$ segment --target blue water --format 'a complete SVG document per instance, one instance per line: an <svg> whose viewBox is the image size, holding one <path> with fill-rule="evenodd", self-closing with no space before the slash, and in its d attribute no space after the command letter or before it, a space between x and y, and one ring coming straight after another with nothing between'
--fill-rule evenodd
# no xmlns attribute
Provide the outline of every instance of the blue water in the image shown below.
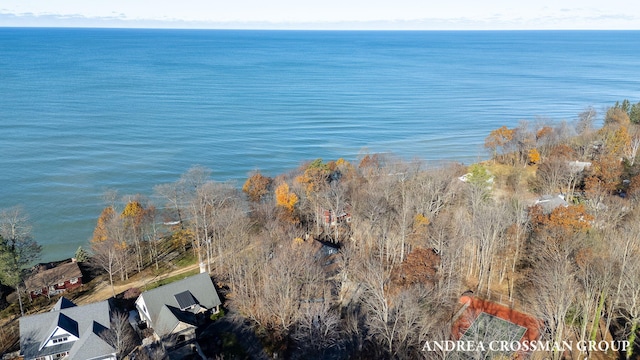
<svg viewBox="0 0 640 360"><path fill-rule="evenodd" d="M195 163L213 169L214 179L242 181L255 168L272 175L295 168L304 160L345 158L354 160L361 151L390 152L408 159L416 157L430 161L451 160L469 163L488 156L481 146L489 131L503 125L516 126L520 120L574 121L588 105L601 112L617 100L639 101L640 31L509 32L350 32L151 30L109 29L26 29L0 28L0 209L21 204L30 215L35 239L45 246L44 260L68 257L91 237L95 222L104 205L101 197L106 189L116 189L121 194L152 194L153 185L173 181Z"/></svg>

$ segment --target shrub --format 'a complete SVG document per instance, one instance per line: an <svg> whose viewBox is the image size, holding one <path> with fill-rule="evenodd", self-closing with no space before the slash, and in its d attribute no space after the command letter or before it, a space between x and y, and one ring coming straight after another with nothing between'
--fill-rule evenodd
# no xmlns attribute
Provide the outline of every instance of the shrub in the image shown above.
<svg viewBox="0 0 640 360"><path fill-rule="evenodd" d="M210 316L210 320L213 321L215 321L221 318L225 315L225 313L223 309L220 309L219 312L211 314Z"/></svg>
<svg viewBox="0 0 640 360"><path fill-rule="evenodd" d="M132 299L136 298L141 294L141 290L139 288L135 287L131 288L130 288L124 292L123 297L125 299Z"/></svg>

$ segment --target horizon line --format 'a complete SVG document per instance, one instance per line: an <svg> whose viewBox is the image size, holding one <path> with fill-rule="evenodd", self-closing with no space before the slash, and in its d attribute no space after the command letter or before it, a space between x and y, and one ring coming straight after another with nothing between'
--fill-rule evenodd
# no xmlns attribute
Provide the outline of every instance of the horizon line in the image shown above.
<svg viewBox="0 0 640 360"><path fill-rule="evenodd" d="M374 32L463 32L467 31L472 32L538 32L550 32L554 31L559 32L639 32L640 28L636 29L606 28L335 28L287 27L194 27L144 26L116 26L84 25L53 25L49 24L41 25L12 25L0 24L0 28L5 29L92 29L135 30L188 30L211 31L333 31Z"/></svg>
<svg viewBox="0 0 640 360"><path fill-rule="evenodd" d="M454 18L387 19L369 20L343 20L327 21L321 20L299 21L239 20L195 20L173 19L131 19L120 17L88 17L80 15L59 15L13 14L0 12L0 28L98 28L153 29L236 30L330 30L377 31L535 31L539 30L560 31L633 31L640 30L640 25L635 18L611 18L606 16L590 18L535 18L525 19L521 18L507 19L476 19L464 17Z"/></svg>

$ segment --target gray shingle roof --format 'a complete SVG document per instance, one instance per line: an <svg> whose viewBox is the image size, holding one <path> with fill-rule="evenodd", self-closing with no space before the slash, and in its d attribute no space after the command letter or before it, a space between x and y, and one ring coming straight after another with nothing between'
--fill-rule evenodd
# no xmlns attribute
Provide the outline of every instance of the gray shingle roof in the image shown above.
<svg viewBox="0 0 640 360"><path fill-rule="evenodd" d="M115 349L101 338L99 334L109 329L94 321L89 332L88 330L74 345L69 354L69 359L89 359L102 358L106 355L115 353Z"/></svg>
<svg viewBox="0 0 640 360"><path fill-rule="evenodd" d="M25 359L33 359L41 356L54 354L69 351L70 355L68 359L90 359L95 357L81 349L94 348L104 350L108 348L112 350L98 355L106 355L114 352L113 347L110 346L99 337L93 337L95 324L99 324L103 328L108 328L110 324L110 303L106 301L80 306L76 306L70 301L60 300L52 311L44 313L21 317L19 320L20 324L20 345L21 353ZM58 327L80 338L76 341L58 344L44 348L46 342ZM70 306L56 309L63 303ZM79 346L83 344L88 344L88 346Z"/></svg>
<svg viewBox="0 0 640 360"><path fill-rule="evenodd" d="M52 309L51 311L59 311L59 310L77 306L76 305L76 304L64 297L61 297L56 303Z"/></svg>
<svg viewBox="0 0 640 360"><path fill-rule="evenodd" d="M37 290L44 287L64 282L76 278L81 278L82 274L78 265L76 262L62 264L50 269L41 271L31 276L25 280L25 285L28 290Z"/></svg>
<svg viewBox="0 0 640 360"><path fill-rule="evenodd" d="M181 323L195 327L197 324L195 314L181 310L175 307L164 305L161 309L154 327L153 328L156 333L160 336L164 336L170 334Z"/></svg>
<svg viewBox="0 0 640 360"><path fill-rule="evenodd" d="M552 195L544 195L536 201L534 205L540 205L542 208L544 214L549 214L556 208L561 206L566 207L569 205L564 199L561 195L554 196Z"/></svg>
<svg viewBox="0 0 640 360"><path fill-rule="evenodd" d="M203 307L207 309L212 309L222 304L209 276L205 273L201 273L148 291L143 292L140 296L143 300L147 310L151 318L151 322L150 326L161 336L168 334L177 326L178 322L184 322L190 324L195 324L195 317L192 323L189 312L179 311L185 308L180 305L181 300L183 305L190 302L195 302L192 305Z"/></svg>

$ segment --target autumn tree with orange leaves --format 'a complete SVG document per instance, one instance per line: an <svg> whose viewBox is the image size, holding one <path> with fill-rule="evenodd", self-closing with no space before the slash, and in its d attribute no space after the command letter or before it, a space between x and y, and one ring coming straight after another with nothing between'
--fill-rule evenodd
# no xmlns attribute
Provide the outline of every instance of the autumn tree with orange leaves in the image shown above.
<svg viewBox="0 0 640 360"><path fill-rule="evenodd" d="M436 282L436 275L438 267L439 267L440 259L433 249L428 249L417 247L407 255L406 259L400 266L393 269L392 280L400 286L418 284L428 285L433 286Z"/></svg>
<svg viewBox="0 0 640 360"><path fill-rule="evenodd" d="M283 210L283 217L289 221L296 222L294 211L299 199L297 195L289 189L289 185L285 182L284 182L278 186L275 191L276 199L276 203L277 207Z"/></svg>
<svg viewBox="0 0 640 360"><path fill-rule="evenodd" d="M112 206L107 206L102 212L97 220L97 224L94 230L92 240L93 243L107 240L108 236L108 231L107 226L109 222L115 215L115 211Z"/></svg>
<svg viewBox="0 0 640 360"><path fill-rule="evenodd" d="M492 150L492 156L495 161L499 150L504 151L504 149L509 142L512 141L515 133L515 129L508 129L505 125L499 128L491 131L489 135L485 140L485 148Z"/></svg>
<svg viewBox="0 0 640 360"><path fill-rule="evenodd" d="M273 182L272 178L262 175L258 170L246 180L242 188L242 190L247 196L251 202L256 203L262 201L269 192Z"/></svg>
<svg viewBox="0 0 640 360"><path fill-rule="evenodd" d="M528 162L531 164L535 164L539 163L541 158L540 154L536 148L532 148L534 149L530 149L528 153Z"/></svg>
<svg viewBox="0 0 640 360"><path fill-rule="evenodd" d="M531 207L529 211L531 223L534 230L534 234L542 241L561 242L565 241L577 234L584 233L592 227L591 222L595 219L592 215L588 213L584 205L579 205L559 206L554 209L548 214L544 213L542 207L538 205Z"/></svg>
<svg viewBox="0 0 640 360"><path fill-rule="evenodd" d="M602 156L596 161L592 162L589 175L585 181L585 190L589 198L596 201L602 196L614 193L620 185L622 180L623 166L619 158L611 154L607 154ZM602 194L604 192L607 194Z"/></svg>

